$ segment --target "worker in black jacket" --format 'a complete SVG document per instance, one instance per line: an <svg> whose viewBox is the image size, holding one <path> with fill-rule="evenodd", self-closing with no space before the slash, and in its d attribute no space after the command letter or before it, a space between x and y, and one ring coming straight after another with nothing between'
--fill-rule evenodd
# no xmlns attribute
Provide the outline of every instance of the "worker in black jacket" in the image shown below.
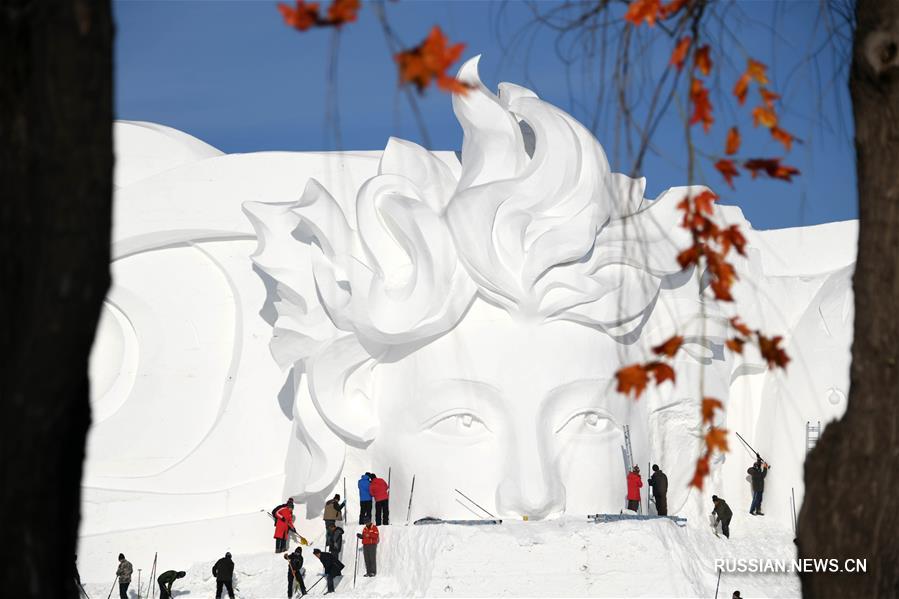
<svg viewBox="0 0 899 599"><path fill-rule="evenodd" d="M234 599L233 582L232 583L234 566L230 552L226 552L225 556L217 561L212 568L212 573L216 580L216 590L215 599L221 599L223 586L227 589L230 598Z"/></svg>
<svg viewBox="0 0 899 599"><path fill-rule="evenodd" d="M323 552L318 549L314 549L313 553L321 562L324 568L324 572L327 579L327 590L325 594L334 593L334 579L341 575L344 566L337 557L327 552Z"/></svg>
<svg viewBox="0 0 899 599"><path fill-rule="evenodd" d="M761 510L764 488L764 483L769 467L768 463L762 460L757 453L757 461L747 471L751 479L752 502L749 513L752 515L764 515Z"/></svg>
<svg viewBox="0 0 899 599"><path fill-rule="evenodd" d="M163 572L157 579L160 590L160 599L172 599L171 589L173 584L176 579L184 578L187 572L170 570L169 571Z"/></svg>
<svg viewBox="0 0 899 599"><path fill-rule="evenodd" d="M288 599L293 596L293 584L295 580L299 583L299 588L302 596L306 595L307 591L304 582L302 568L304 561L302 554L302 548L298 545L295 550L291 553L283 555L288 562Z"/></svg>
<svg viewBox="0 0 899 599"><path fill-rule="evenodd" d="M716 524L720 521L722 528L722 532L726 538L729 538L729 526L732 516L732 510L723 499L713 495L712 500L714 505L713 514L716 519Z"/></svg>
<svg viewBox="0 0 899 599"><path fill-rule="evenodd" d="M667 496L668 482L666 474L655 464L652 467L653 474L649 478L648 483L651 488L658 516L667 516Z"/></svg>

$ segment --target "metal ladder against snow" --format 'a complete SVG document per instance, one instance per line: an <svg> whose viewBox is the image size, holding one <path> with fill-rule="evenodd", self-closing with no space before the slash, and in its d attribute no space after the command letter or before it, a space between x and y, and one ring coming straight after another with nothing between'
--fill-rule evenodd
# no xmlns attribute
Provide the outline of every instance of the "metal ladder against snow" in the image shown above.
<svg viewBox="0 0 899 599"><path fill-rule="evenodd" d="M626 471L627 469L628 473L634 464L629 429L629 425L623 425L623 429L624 435L627 460Z"/></svg>
<svg viewBox="0 0 899 599"><path fill-rule="evenodd" d="M817 443L821 433L821 423L819 420L815 425L808 421L806 422L806 455L814 448Z"/></svg>

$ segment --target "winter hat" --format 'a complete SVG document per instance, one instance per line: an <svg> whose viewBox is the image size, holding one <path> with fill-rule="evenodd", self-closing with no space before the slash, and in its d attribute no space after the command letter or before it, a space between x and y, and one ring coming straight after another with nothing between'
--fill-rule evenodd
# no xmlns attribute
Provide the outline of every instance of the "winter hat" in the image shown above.
<svg viewBox="0 0 899 599"><path fill-rule="evenodd" d="M226 552L225 557L227 558L231 558L232 556L230 552Z"/></svg>
<svg viewBox="0 0 899 599"><path fill-rule="evenodd" d="M183 578L186 576L186 572L184 571L178 571L176 574L176 578Z"/></svg>
<svg viewBox="0 0 899 599"><path fill-rule="evenodd" d="M714 502L719 500L718 496L717 495L713 495L712 497L712 501Z"/></svg>
<svg viewBox="0 0 899 599"><path fill-rule="evenodd" d="M313 551L314 554L317 555L321 554L321 553L320 549L316 548Z"/></svg>
<svg viewBox="0 0 899 599"><path fill-rule="evenodd" d="M125 559L125 557L123 553L120 553L118 557L119 562L120 561Z"/></svg>
<svg viewBox="0 0 899 599"><path fill-rule="evenodd" d="M659 470L659 469L658 465L654 464L652 466L652 471L655 472Z"/></svg>

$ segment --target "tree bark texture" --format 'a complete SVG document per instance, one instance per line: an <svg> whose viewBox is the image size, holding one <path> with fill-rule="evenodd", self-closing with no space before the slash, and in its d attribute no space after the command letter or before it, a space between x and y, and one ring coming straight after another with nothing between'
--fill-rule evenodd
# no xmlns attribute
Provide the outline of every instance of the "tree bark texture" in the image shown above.
<svg viewBox="0 0 899 599"><path fill-rule="evenodd" d="M88 360L101 307L108 287L113 161L112 123L113 117L113 25L109 0L0 0L0 289L0 336L5 357L0 363L0 549L0 596L22 598L77 598L72 572L80 515L80 487L86 435L90 421Z"/></svg>
<svg viewBox="0 0 899 599"><path fill-rule="evenodd" d="M815 558L867 558L867 574L802 574L803 597L899 597L899 378L899 202L899 0L857 0L856 23L849 83L854 112L859 206L858 255L854 277L855 313L850 392L847 410L842 419L829 425L805 463L806 494L799 521L799 556Z"/></svg>

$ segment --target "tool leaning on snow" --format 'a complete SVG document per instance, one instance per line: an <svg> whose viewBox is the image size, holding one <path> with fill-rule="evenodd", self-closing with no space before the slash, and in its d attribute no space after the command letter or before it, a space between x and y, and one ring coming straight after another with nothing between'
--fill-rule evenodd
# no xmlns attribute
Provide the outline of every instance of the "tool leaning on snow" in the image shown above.
<svg viewBox="0 0 899 599"><path fill-rule="evenodd" d="M629 520L670 520L680 527L686 526L687 519L682 517L672 516L664 516L640 514L588 514L587 519L595 523L608 523Z"/></svg>
<svg viewBox="0 0 899 599"><path fill-rule="evenodd" d="M308 540L297 532L295 528L291 527L289 529L289 536L295 541L300 543L301 545L308 546L309 544ZM267 514L274 523L277 523L276 517L267 510L261 508L260 512Z"/></svg>

